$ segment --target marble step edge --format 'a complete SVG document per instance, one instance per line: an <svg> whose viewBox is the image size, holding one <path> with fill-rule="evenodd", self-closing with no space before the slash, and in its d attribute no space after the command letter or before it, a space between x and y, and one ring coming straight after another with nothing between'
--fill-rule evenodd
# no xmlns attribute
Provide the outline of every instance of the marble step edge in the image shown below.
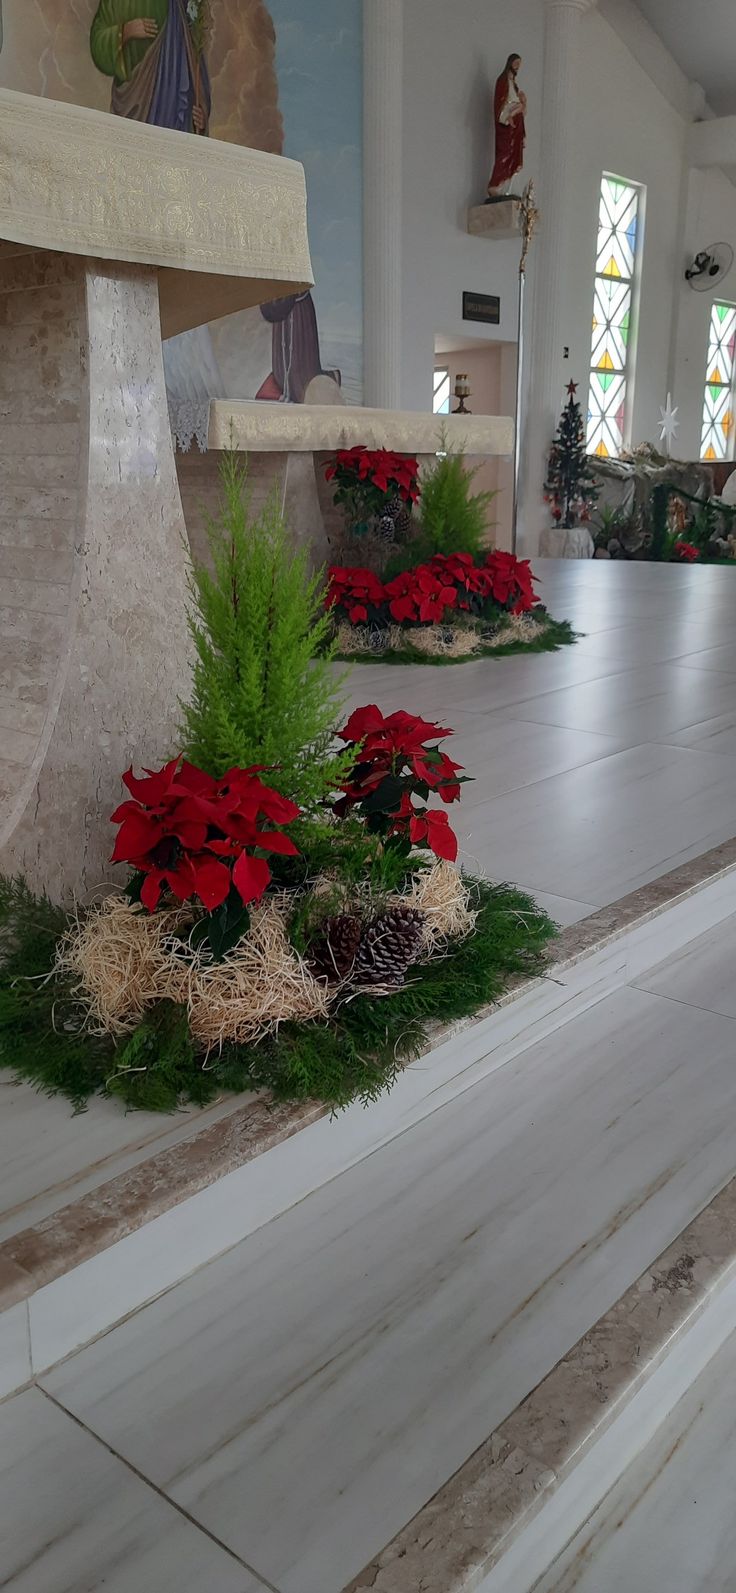
<svg viewBox="0 0 736 1593"><path fill-rule="evenodd" d="M257 1191L255 1203L210 1240L210 1254L191 1251L189 1271L223 1250L414 1123L507 1062L629 978L636 977L736 909L736 837L681 866L563 931L553 946L548 974L540 978L515 980L496 1005L458 1024L433 1026L428 1054L406 1070L392 1092L367 1112L359 1106L334 1119L321 1103L276 1103L267 1098L251 1099L225 1116L143 1160L0 1243L0 1316L135 1236L144 1227L173 1217L178 1209L230 1179L235 1181L263 1160L271 1165L282 1190L265 1201ZM284 1177L286 1156L295 1137L312 1147L298 1178ZM166 1268L162 1290L187 1272L170 1279ZM125 1308L131 1309L153 1295L149 1293ZM233 1186L233 1199L244 1193Z"/></svg>
<svg viewBox="0 0 736 1593"><path fill-rule="evenodd" d="M700 1372L736 1327L736 1182L735 1178L654 1262L401 1531L345 1589L343 1593L471 1593L529 1593L607 1492L635 1459Z"/></svg>

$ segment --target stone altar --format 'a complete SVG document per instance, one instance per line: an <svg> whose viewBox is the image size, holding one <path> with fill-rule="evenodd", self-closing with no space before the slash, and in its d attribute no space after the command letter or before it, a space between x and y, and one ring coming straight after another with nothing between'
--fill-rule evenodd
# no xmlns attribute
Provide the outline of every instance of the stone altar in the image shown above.
<svg viewBox="0 0 736 1593"><path fill-rule="evenodd" d="M110 844L109 814L120 799L120 774L132 763L158 765L176 744L177 703L189 671L189 643L186 624L186 535L170 433L162 360L162 337L312 284L303 170L292 161L10 91L0 91L0 511L0 870L24 873L32 885L58 898L95 887L106 873Z"/></svg>
<svg viewBox="0 0 736 1593"><path fill-rule="evenodd" d="M219 493L219 451L232 446L249 455L249 474L254 504L260 503L277 482L295 540L308 548L311 564L317 568L336 556L344 527L343 514L334 507L331 489L325 480L324 466L336 450L362 444L373 449L386 448L427 459L434 458L443 441L450 451L463 451L471 463L490 456L510 457L514 446L514 421L509 417L462 415L437 416L426 412L396 411L336 405L286 405L274 403L212 401L210 408L207 451L201 454L195 446L175 457L189 540L196 557L207 558L205 518L216 511Z"/></svg>

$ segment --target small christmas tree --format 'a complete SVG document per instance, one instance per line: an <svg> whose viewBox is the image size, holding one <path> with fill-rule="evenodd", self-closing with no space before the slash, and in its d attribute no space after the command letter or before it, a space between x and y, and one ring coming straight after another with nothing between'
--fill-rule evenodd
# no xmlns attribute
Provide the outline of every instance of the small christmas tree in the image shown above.
<svg viewBox="0 0 736 1593"><path fill-rule="evenodd" d="M598 498L600 489L596 482L586 451L586 438L580 403L576 399L577 384L571 381L567 389L568 401L562 413L549 458L547 478L544 489L546 502L550 502L554 521L567 529L577 524L587 522Z"/></svg>
<svg viewBox="0 0 736 1593"><path fill-rule="evenodd" d="M334 729L341 715L341 679L330 664L335 645L329 639L331 623L324 607L321 575L309 576L305 551L294 547L276 493L254 514L245 470L235 452L224 452L221 468L221 504L218 519L208 521L211 568L195 564L191 573L192 610L190 624L196 651L192 699L183 705L182 743L188 759L217 778L232 768L267 767L269 784L311 813L341 783L346 767L346 754L334 751Z"/></svg>

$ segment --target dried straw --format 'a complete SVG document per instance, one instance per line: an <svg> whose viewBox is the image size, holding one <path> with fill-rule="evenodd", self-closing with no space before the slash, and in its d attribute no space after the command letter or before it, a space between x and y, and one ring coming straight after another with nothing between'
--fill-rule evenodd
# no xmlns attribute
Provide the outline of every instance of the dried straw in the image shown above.
<svg viewBox="0 0 736 1593"><path fill-rule="evenodd" d="M214 963L198 954L192 958L188 1005L192 1032L208 1050L221 1047L227 1040L249 1045L278 1028L281 1023L325 1017L331 1002L326 982L317 980L288 940L286 903L277 897L254 912L250 931L223 963Z"/></svg>
<svg viewBox="0 0 736 1593"><path fill-rule="evenodd" d="M513 642L531 642L543 634L547 627L545 621L536 620L531 614L512 615L508 614L495 633L489 634L480 624L446 625L437 624L423 628L411 629L391 624L382 634L386 644L378 650L374 644L375 633L366 625L351 626L346 621L339 624L337 634L337 652L344 655L373 655L379 660L385 653L402 651L409 645L416 651L430 657L470 658L482 650L498 648Z"/></svg>
<svg viewBox="0 0 736 1593"><path fill-rule="evenodd" d="M180 909L151 915L136 910L125 895L109 894L83 918L77 916L60 941L56 953L56 970L75 981L74 990L88 1003L90 1028L120 1036L136 1027L148 1007L160 999L162 971L166 963L166 946L185 918Z"/></svg>
<svg viewBox="0 0 736 1593"><path fill-rule="evenodd" d="M83 917L77 917L57 946L58 971L73 980L75 992L87 1005L89 1027L120 1037L135 1028L149 1007L164 999L187 1006L192 1032L207 1052L229 1041L251 1045L286 1022L325 1018L341 989L315 977L288 938L288 924L294 902L286 896L270 897L253 912L250 930L223 962L215 963L206 947L193 947L187 939L192 917L180 908L150 915L137 909L126 896L112 893ZM476 920L461 876L451 863L439 860L413 880L409 890L390 899L419 911L425 920L424 956L440 952L448 942L471 934ZM353 908L369 918L375 906L367 890L354 892Z"/></svg>
<svg viewBox="0 0 736 1593"><path fill-rule="evenodd" d="M469 626L454 627L450 626L432 625L426 629L418 630L411 633L411 644L419 652L427 656L453 658L471 657L484 645L480 633Z"/></svg>
<svg viewBox="0 0 736 1593"><path fill-rule="evenodd" d="M544 633L547 627L546 622L537 620L529 614L522 614L516 615L510 614L506 618L502 627L492 636L485 641L484 645L491 648L503 646L511 642L531 642Z"/></svg>
<svg viewBox="0 0 736 1593"><path fill-rule="evenodd" d="M125 896L109 895L83 919L73 922L56 952L58 970L74 978L76 991L88 1003L90 1027L119 1036L135 1028L149 1006L164 999L188 1006L192 1032L208 1050L229 1040L251 1043L284 1022L325 1016L328 1006L327 986L316 980L287 939L287 900L274 897L253 913L251 929L222 964L213 962L206 948L194 948L184 939L192 917L180 909L148 915L135 908Z"/></svg>
<svg viewBox="0 0 736 1593"><path fill-rule="evenodd" d="M427 870L414 879L410 889L397 899L404 905L423 913L425 920L425 948L429 956L443 950L449 940L457 941L467 938L474 930L477 913L471 909L469 892L455 866L448 861L439 859Z"/></svg>

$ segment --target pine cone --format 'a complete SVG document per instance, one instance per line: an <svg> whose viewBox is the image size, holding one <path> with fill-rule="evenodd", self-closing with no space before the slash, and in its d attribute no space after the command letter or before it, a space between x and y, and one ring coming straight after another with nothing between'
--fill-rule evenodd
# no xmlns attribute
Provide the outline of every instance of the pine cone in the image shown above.
<svg viewBox="0 0 736 1593"><path fill-rule="evenodd" d="M387 513L380 517L377 524L377 534L381 540L387 543L393 543L395 539L396 525L393 516Z"/></svg>
<svg viewBox="0 0 736 1593"><path fill-rule="evenodd" d="M411 529L411 509L400 494L396 494L386 506L386 514L391 517L393 523L395 536L400 538L408 536Z"/></svg>
<svg viewBox="0 0 736 1593"><path fill-rule="evenodd" d="M360 985L391 986L398 988L403 982L407 970L418 958L422 948L424 932L424 914L414 909L398 906L377 917L363 934L353 968L353 982Z"/></svg>
<svg viewBox="0 0 736 1593"><path fill-rule="evenodd" d="M322 927L322 932L308 948L308 964L313 973L334 982L347 976L353 968L360 943L363 926L359 917L347 914L341 914L326 919Z"/></svg>

